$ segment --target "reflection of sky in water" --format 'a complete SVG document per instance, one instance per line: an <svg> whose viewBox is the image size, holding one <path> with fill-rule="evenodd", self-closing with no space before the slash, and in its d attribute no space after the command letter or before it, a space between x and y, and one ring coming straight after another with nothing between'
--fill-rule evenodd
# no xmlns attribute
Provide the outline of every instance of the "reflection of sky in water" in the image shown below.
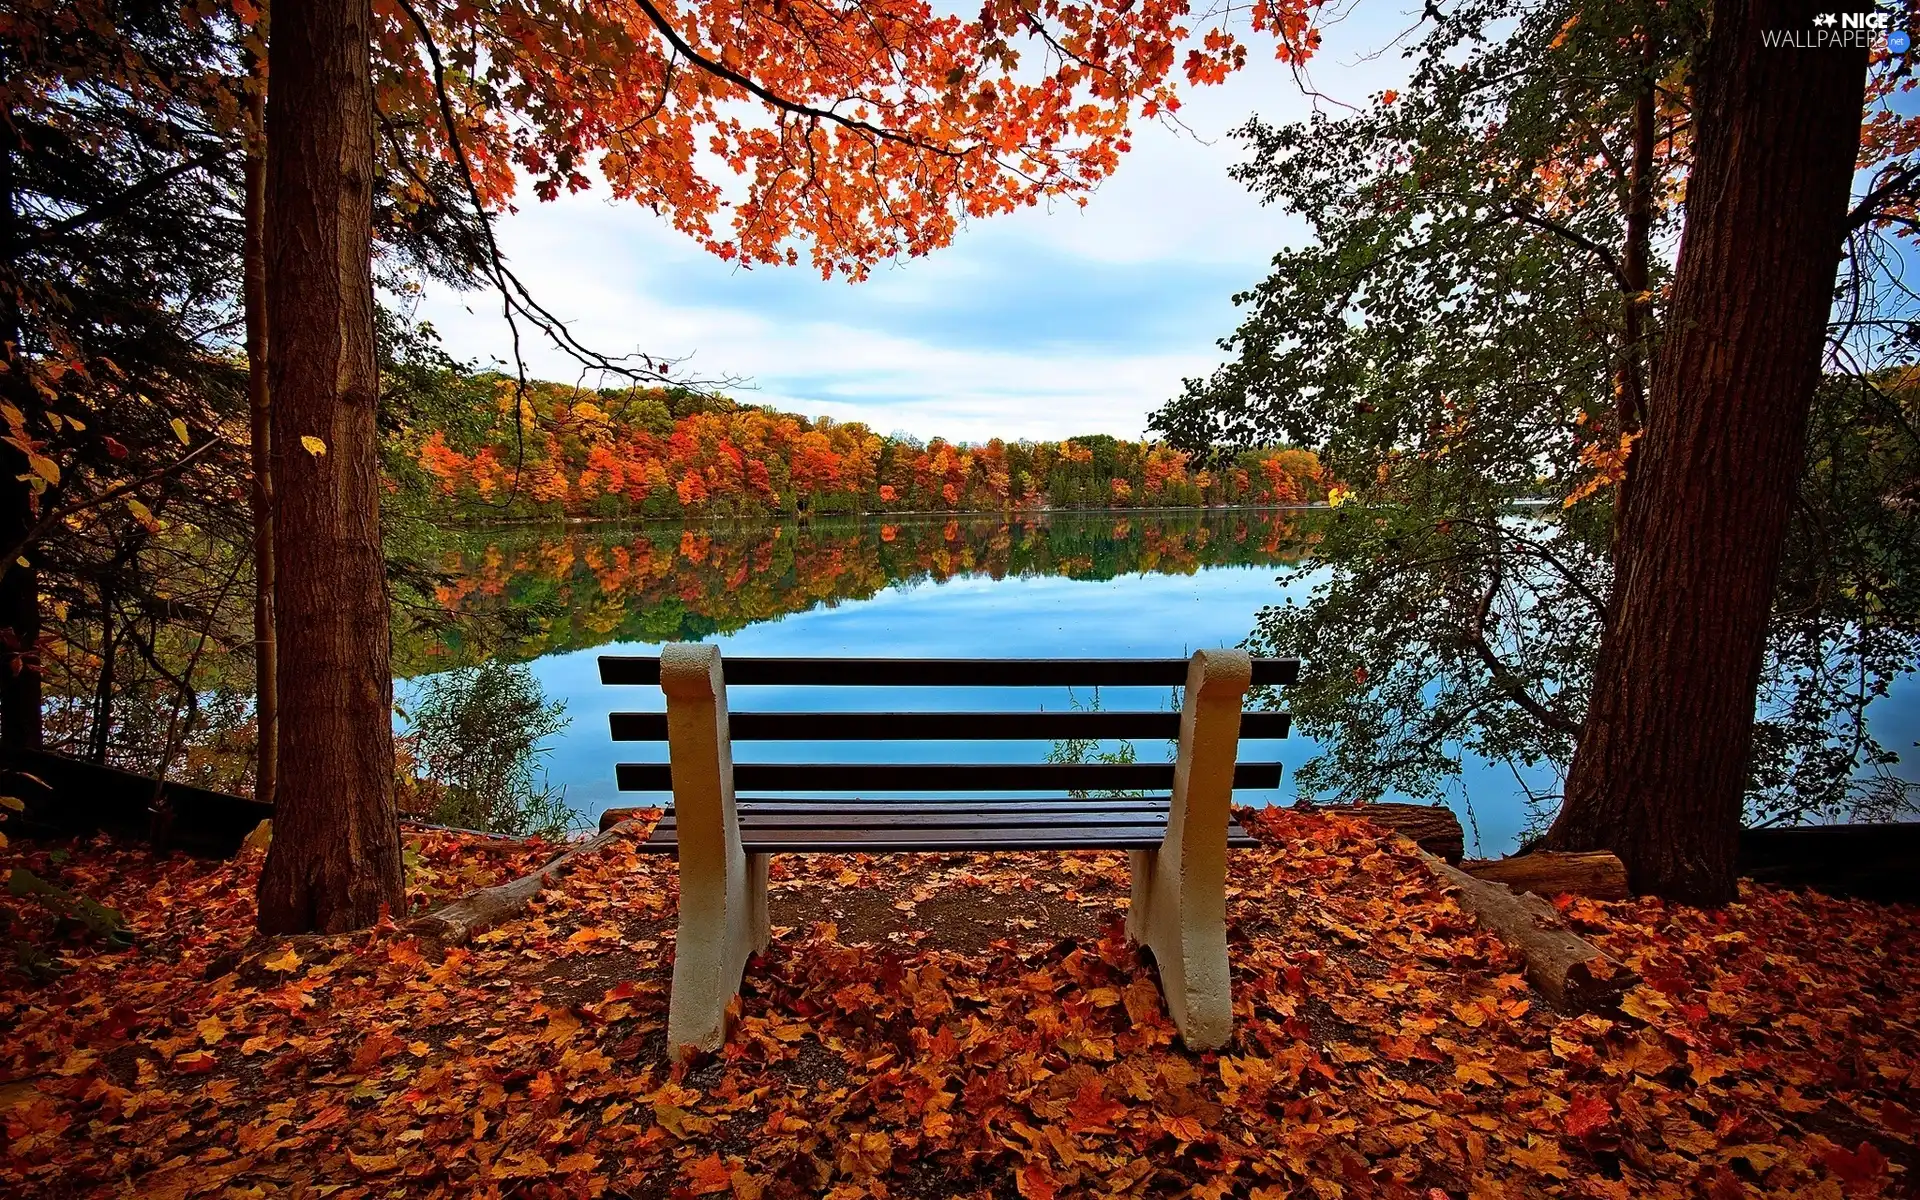
<svg viewBox="0 0 1920 1200"><path fill-rule="evenodd" d="M1186 575L1135 575L1099 582L1049 578L994 580L972 577L885 591L870 600L790 616L717 639L725 654L911 657L1071 657L1182 656L1197 648L1235 645L1248 634L1257 610L1281 597L1272 567L1221 567ZM548 695L566 699L572 724L554 743L547 765L551 783L565 786L572 806L590 817L613 805L653 799L616 791L611 776L614 761L663 761L665 745L611 743L606 715L613 710L658 710L664 705L657 688L605 688L598 683L597 658L602 653L645 653L654 648L629 643L540 658L532 666ZM729 690L734 710L856 710L870 707L929 710L1066 709L1070 700L1065 690L1032 688L822 689L739 687ZM1043 761L1045 742L746 744L736 747L737 761L883 761L925 756L943 761ZM1464 781L1484 853L1510 850L1525 818L1514 781L1505 768L1470 762ZM1313 754L1312 743L1298 736L1283 742L1245 742L1243 761L1281 761L1288 769L1279 792L1239 792L1241 803L1292 802L1291 770ZM1171 694L1163 689L1103 689L1100 700L1105 708L1168 708ZM1143 762L1167 758L1167 745L1136 744Z"/></svg>
<svg viewBox="0 0 1920 1200"><path fill-rule="evenodd" d="M1125 573L1103 581L1041 574L995 580L983 573L884 586L869 598L826 600L795 595L806 610L762 619L716 639L727 654L910 657L1169 657L1204 647L1237 645L1253 627L1258 610L1285 597L1275 579L1285 569L1270 565L1219 565L1188 574ZM664 761L665 745L611 743L606 722L610 710L658 711L664 702L656 688L607 688L598 682L597 657L604 653L649 653L657 647L632 641L546 655L531 664L548 697L565 701L571 725L551 742L546 760L549 782L565 788L571 806L589 819L616 804L658 802L658 795L618 793L612 780L615 761ZM1010 711L1069 708L1072 700L1062 688L872 689L737 687L730 694L733 709L855 711L865 708ZM1037 742L746 743L736 749L739 761L1043 761L1048 744ZM1469 758L1447 797L1467 828L1469 854L1510 853L1528 820L1523 790L1507 766ZM1912 749L1920 736L1920 683L1907 676L1873 710L1872 728L1883 744L1906 759L1896 770L1913 779ZM1299 734L1287 741L1245 744L1243 761L1280 761L1287 769L1278 792L1240 791L1241 803L1293 802L1292 771L1314 754L1314 743ZM1107 709L1168 708L1172 697L1162 689L1104 689L1099 699ZM1162 760L1171 751L1165 743L1135 745L1141 761ZM1544 768L1526 777L1538 791L1552 786ZM609 615L635 615L614 602ZM1294 596L1304 600L1306 585L1296 585ZM598 594L580 591L574 604Z"/></svg>

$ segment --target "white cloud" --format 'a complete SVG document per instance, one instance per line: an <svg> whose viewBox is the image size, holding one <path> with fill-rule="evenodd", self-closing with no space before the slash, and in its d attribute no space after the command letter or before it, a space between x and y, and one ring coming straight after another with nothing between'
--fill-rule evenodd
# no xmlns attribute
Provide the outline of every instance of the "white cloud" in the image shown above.
<svg viewBox="0 0 1920 1200"><path fill-rule="evenodd" d="M1273 121L1303 118L1311 107L1288 70L1261 60L1223 86L1192 93L1180 114L1191 134L1144 122L1117 174L1081 209L1071 204L975 223L932 258L877 269L867 284L820 280L803 268L744 272L713 259L650 213L588 194L528 205L499 225L502 242L523 281L589 345L612 354L633 350L678 357L697 375L749 377L756 386L743 400L930 436L1055 438L1094 430L1138 437L1147 413L1179 389L1181 377L1206 373L1221 357L1213 341L1233 328L1228 292L1259 280L1274 250L1301 237L1300 223L1261 206L1225 173L1245 149L1225 135L1255 111ZM1406 23L1398 9L1383 6L1333 30L1313 69L1320 90L1356 104L1405 73L1397 54L1357 63L1360 53L1381 47ZM507 333L489 294L458 296L435 289L420 307L459 357L504 358ZM560 353L528 340L528 366L540 377L572 379L579 369ZM1122 296L1062 289L1054 271L1133 282ZM1015 327L993 345L992 307L1002 298Z"/></svg>

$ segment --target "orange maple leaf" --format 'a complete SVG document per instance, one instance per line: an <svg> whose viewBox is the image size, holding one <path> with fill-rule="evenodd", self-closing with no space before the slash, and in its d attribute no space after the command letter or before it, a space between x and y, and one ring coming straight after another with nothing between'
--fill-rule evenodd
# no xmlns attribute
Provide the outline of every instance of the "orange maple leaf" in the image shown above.
<svg viewBox="0 0 1920 1200"><path fill-rule="evenodd" d="M1582 1092L1575 1094L1563 1119L1563 1127L1568 1135L1577 1139L1583 1139L1609 1125L1613 1116L1611 1106L1605 1098L1593 1092Z"/></svg>
<svg viewBox="0 0 1920 1200"><path fill-rule="evenodd" d="M1019 1173L1016 1181L1019 1195L1025 1200L1055 1200L1059 1184L1043 1161L1034 1160L1028 1162Z"/></svg>
<svg viewBox="0 0 1920 1200"><path fill-rule="evenodd" d="M1849 1188L1874 1183L1887 1173L1888 1161L1875 1145L1863 1139L1855 1151L1849 1151L1837 1145L1819 1156L1823 1164Z"/></svg>
<svg viewBox="0 0 1920 1200"><path fill-rule="evenodd" d="M733 1174L717 1153L710 1153L704 1157L692 1161L685 1166L682 1173L694 1195L712 1194L731 1190Z"/></svg>

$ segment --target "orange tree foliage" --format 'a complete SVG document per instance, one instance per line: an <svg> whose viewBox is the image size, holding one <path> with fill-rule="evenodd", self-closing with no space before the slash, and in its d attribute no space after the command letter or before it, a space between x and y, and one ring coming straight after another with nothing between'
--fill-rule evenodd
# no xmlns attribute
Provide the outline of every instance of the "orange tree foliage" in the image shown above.
<svg viewBox="0 0 1920 1200"><path fill-rule="evenodd" d="M654 209L717 255L746 263L798 263L804 241L818 270L860 278L877 259L926 253L948 242L961 221L1084 193L1113 171L1128 145L1131 120L1178 109L1177 86L1217 83L1246 62L1246 47L1223 28L1197 29L1186 0L987 1L971 19L938 11L921 0L742 4L721 0L609 0L562 6L526 0L376 0L378 87L390 156L451 162L464 157L478 201L495 210L512 201L517 177L529 177L541 199L585 189L595 168L617 196ZM1319 43L1310 21L1318 0L1259 0L1250 10L1254 30L1274 36L1281 60L1301 63Z"/></svg>
<svg viewBox="0 0 1920 1200"><path fill-rule="evenodd" d="M552 384L533 384L519 397L520 427L514 430L515 387L509 380L469 380L477 402L497 409L499 421L463 434L435 429L419 441L413 460L442 500L461 516L524 514L607 516L875 511L1005 511L1038 507L1135 507L1304 503L1325 499L1326 478L1314 453L1296 449L1247 451L1211 470L1202 469L1186 453L1158 443L1134 443L1099 435L1056 443L990 441L980 445L954 444L938 438L922 445L877 435L862 424L808 418L665 390L598 392Z"/></svg>
<svg viewBox="0 0 1920 1200"><path fill-rule="evenodd" d="M1920 970L1914 911L1756 887L1713 914L1651 901L1565 904L1566 918L1645 979L1614 1015L1559 1018L1528 990L1513 955L1475 925L1407 844L1359 822L1272 809L1248 818L1265 845L1232 856L1228 906L1237 1032L1218 1054L1181 1050L1148 965L1114 923L1128 893L1123 854L774 858L772 947L748 968L738 1031L722 1053L678 1074L662 1062L675 903L673 863L619 843L470 948L439 952L389 925L357 936L264 945L252 940L250 898L258 856L213 865L105 845L75 846L66 862L16 843L3 860L121 907L137 940L124 954L69 940L66 975L41 988L0 984L0 1190L10 1196L669 1197L1233 1197L1242 1200L1723 1200L1911 1198L1920 1161L1920 1042L1909 1013ZM529 858L413 836L415 906L522 869Z"/></svg>
<svg viewBox="0 0 1920 1200"><path fill-rule="evenodd" d="M849 5L608 0L559 5L532 0L375 0L373 52L380 190L375 238L399 270L500 287L508 309L591 359L508 273L479 214L509 209L524 180L543 199L589 186L596 172L617 196L651 208L715 253L747 264L799 262L804 250L820 270L859 278L877 259L925 253L949 241L963 220L1083 195L1115 169L1135 119L1177 110L1179 86L1216 83L1246 61L1246 47L1222 29L1191 21L1185 0L1098 0L1076 5L989 0L974 17L951 16L917 0L865 0ZM33 496L55 487L69 505L177 458L171 423L178 417L197 443L216 430L233 442L231 416L171 363L153 372L84 327L125 328L125 316L72 293L122 283L131 309L162 314L219 351L229 344L236 307L232 212L246 90L258 86L245 61L264 57L264 6L255 0L195 0L178 7L131 0L27 0L0 13L1 89L17 122L61 130L52 143L67 165L100 175L109 204L62 184L45 203L29 193L44 173L8 172L19 235L0 256L0 288L30 327L18 343L0 434ZM214 246L128 271L116 221L162 207ZM1250 16L1284 61L1301 62L1317 46L1312 0L1258 0ZM52 250L61 294L36 294L22 264ZM681 476L694 504L709 481ZM639 374L664 375L668 364L639 361ZM189 362L198 374L233 364Z"/></svg>

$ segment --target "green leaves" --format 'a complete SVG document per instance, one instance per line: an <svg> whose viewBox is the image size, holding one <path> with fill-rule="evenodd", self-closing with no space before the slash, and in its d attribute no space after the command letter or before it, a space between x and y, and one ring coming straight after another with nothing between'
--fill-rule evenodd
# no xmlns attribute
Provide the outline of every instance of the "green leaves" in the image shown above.
<svg viewBox="0 0 1920 1200"><path fill-rule="evenodd" d="M1486 0L1451 9L1426 27L1410 85L1356 113L1277 126L1257 119L1239 132L1252 153L1233 173L1264 200L1302 217L1311 238L1276 255L1273 274L1235 301L1246 309L1225 365L1166 402L1152 423L1182 447L1219 452L1282 440L1316 447L1332 477L1353 493L1327 527L1307 604L1266 609L1252 643L1265 652L1305 656L1308 672L1285 700L1324 752L1296 774L1299 784L1353 800L1396 790L1423 797L1458 793L1465 752L1506 764L1548 815L1580 721L1610 580L1615 484L1625 444L1616 390L1645 379L1658 330L1690 149L1684 78L1705 19L1699 4L1591 6L1555 3L1523 12ZM1889 371L1867 383L1824 386L1769 645L1750 798L1760 818L1855 812L1882 820L1914 802L1866 725L1865 710L1899 674L1920 668L1920 642L1903 580L1920 577L1919 503L1895 480L1916 470L1915 381ZM1636 104L1651 96L1656 136L1648 174L1650 287L1628 287L1628 212ZM1894 284L1867 288L1836 319L1907 327L1912 293ZM1910 362L1917 350L1904 335L1876 351ZM1647 316L1649 336L1628 344L1629 309ZM1854 251L1867 270L1879 251Z"/></svg>
<svg viewBox="0 0 1920 1200"><path fill-rule="evenodd" d="M530 668L493 659L477 667L462 668L425 677L410 704L402 750L413 762L406 785L418 795L412 807L439 823L519 836L565 837L575 818L565 804L563 790L547 787L538 770L546 739L567 727L564 702L548 702Z"/></svg>

